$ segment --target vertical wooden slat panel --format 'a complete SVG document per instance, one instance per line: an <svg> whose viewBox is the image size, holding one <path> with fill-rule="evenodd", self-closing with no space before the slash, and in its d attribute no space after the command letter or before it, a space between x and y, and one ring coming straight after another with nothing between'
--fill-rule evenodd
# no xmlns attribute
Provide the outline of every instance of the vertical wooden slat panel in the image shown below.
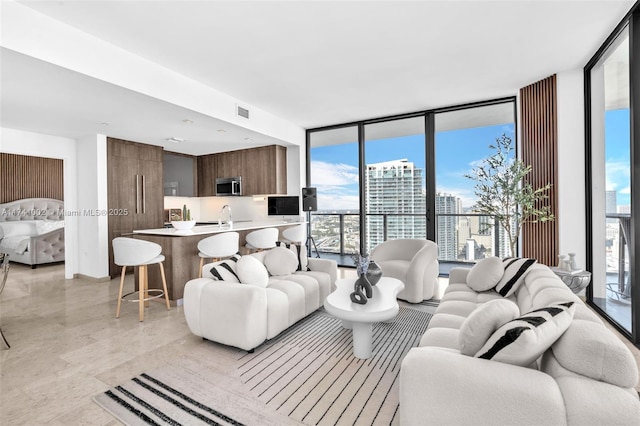
<svg viewBox="0 0 640 426"><path fill-rule="evenodd" d="M526 179L534 188L543 186L550 182L552 186L548 193L549 198L544 202L551 207L552 213L557 217L558 213L557 204L557 115L556 76L554 75L520 90L521 128L520 148L521 152L520 157L525 164L531 165L532 170ZM557 264L558 246L558 220L552 222L527 224L522 228L522 256L536 258L541 263L551 266Z"/></svg>
<svg viewBox="0 0 640 426"><path fill-rule="evenodd" d="M63 160L12 154L0 153L0 204L26 198L50 198L64 200L63 177Z"/></svg>

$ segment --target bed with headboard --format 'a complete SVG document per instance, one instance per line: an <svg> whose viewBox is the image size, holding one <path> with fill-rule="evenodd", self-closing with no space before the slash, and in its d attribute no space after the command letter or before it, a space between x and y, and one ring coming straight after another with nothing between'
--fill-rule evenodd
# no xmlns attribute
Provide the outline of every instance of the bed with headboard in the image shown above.
<svg viewBox="0 0 640 426"><path fill-rule="evenodd" d="M0 252L8 253L10 261L31 265L33 269L38 265L64 261L65 257L64 238L64 201L46 198L28 198L0 204Z"/></svg>

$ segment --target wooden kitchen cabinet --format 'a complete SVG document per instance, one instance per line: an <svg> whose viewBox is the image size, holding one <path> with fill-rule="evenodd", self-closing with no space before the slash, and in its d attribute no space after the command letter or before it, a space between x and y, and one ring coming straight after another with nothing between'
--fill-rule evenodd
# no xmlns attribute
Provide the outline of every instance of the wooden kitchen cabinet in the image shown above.
<svg viewBox="0 0 640 426"><path fill-rule="evenodd" d="M287 194L286 155L286 148L278 145L270 146L244 150L244 161L248 165L245 169L246 179L243 175L243 191L246 195L265 194Z"/></svg>
<svg viewBox="0 0 640 426"><path fill-rule="evenodd" d="M286 148L278 145L270 146L239 150L200 156L197 158L198 196L212 196L217 195L215 191L215 179L241 176L242 180L242 193L247 196L269 194L287 194L287 179Z"/></svg>
<svg viewBox="0 0 640 426"><path fill-rule="evenodd" d="M120 274L120 267L113 262L113 254L111 242L114 238L121 236L129 236L134 229L159 228L163 226L164 199L163 194L163 148L159 147L111 138L107 138L108 209L109 249L109 273L112 278Z"/></svg>
<svg viewBox="0 0 640 426"><path fill-rule="evenodd" d="M217 154L201 155L197 157L197 195L203 197L216 195L215 190L215 180L217 176L216 163L217 165Z"/></svg>

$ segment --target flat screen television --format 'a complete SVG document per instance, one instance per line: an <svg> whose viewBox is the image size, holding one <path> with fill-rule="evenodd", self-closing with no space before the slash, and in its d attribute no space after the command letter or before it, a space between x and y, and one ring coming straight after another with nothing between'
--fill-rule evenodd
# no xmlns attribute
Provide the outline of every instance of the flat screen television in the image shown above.
<svg viewBox="0 0 640 426"><path fill-rule="evenodd" d="M268 212L268 216L296 215L300 214L300 196L269 196L267 200Z"/></svg>

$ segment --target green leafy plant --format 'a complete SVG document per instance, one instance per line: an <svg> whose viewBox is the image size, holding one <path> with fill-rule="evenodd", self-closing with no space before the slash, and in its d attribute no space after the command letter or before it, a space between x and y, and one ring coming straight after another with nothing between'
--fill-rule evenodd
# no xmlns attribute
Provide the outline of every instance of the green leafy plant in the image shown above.
<svg viewBox="0 0 640 426"><path fill-rule="evenodd" d="M544 200L548 199L547 191L552 187L550 183L536 189L523 179L531 172L531 166L525 164L511 154L514 150L511 138L504 134L496 139L496 143L488 147L496 152L489 157L482 160L466 177L475 181L475 194L478 200L473 207L474 211L495 217L498 223L504 230L509 241L511 255L516 255L517 241L523 225L527 223L547 222L555 219L549 206L544 204Z"/></svg>

